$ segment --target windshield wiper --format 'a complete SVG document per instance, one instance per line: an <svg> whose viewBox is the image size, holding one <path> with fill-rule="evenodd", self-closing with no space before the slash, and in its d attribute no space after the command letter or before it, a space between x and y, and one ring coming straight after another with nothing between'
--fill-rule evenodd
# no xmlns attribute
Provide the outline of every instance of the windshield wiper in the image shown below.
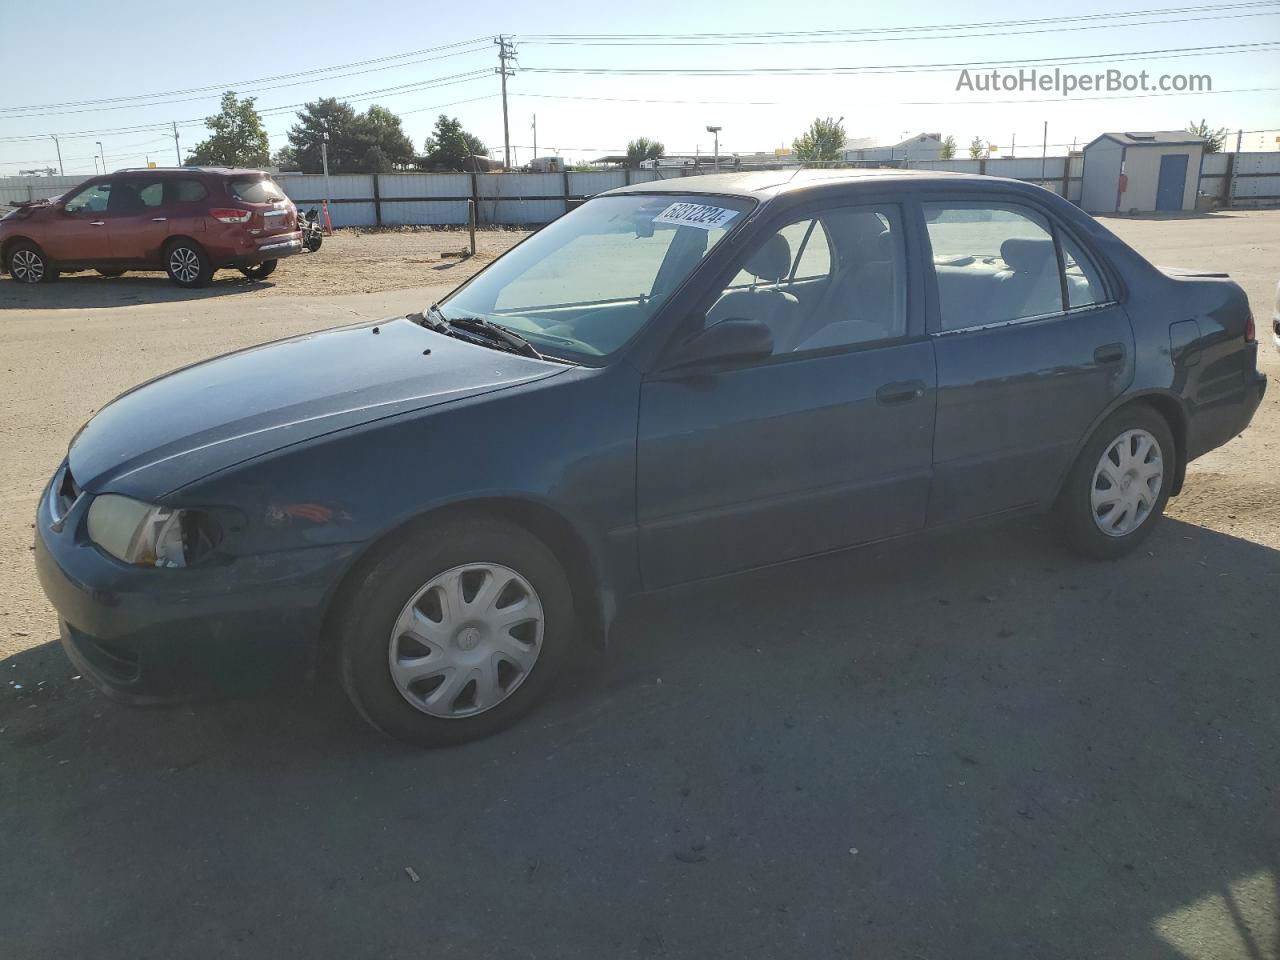
<svg viewBox="0 0 1280 960"><path fill-rule="evenodd" d="M543 359L542 356L528 340L504 327L477 316L463 316L447 320L450 326L486 338L492 342L496 341L504 344L513 352L536 359Z"/></svg>
<svg viewBox="0 0 1280 960"><path fill-rule="evenodd" d="M417 315L419 324L435 332L447 335L452 335L447 320L437 304L432 303ZM412 313L408 318L413 319Z"/></svg>

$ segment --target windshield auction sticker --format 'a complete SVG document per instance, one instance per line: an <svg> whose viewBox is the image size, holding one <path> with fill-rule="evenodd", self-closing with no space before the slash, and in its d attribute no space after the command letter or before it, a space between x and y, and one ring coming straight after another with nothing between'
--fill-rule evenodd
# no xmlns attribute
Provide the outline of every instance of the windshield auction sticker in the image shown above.
<svg viewBox="0 0 1280 960"><path fill-rule="evenodd" d="M689 226L707 230L724 227L737 215L738 211L722 207L686 202L678 202L670 205L654 218L654 223L662 223L680 226Z"/></svg>

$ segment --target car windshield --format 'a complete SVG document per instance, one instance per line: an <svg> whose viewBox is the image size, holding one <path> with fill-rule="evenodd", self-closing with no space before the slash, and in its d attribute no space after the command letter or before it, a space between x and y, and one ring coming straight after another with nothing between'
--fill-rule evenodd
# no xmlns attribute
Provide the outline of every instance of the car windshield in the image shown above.
<svg viewBox="0 0 1280 960"><path fill-rule="evenodd" d="M539 231L492 265L440 305L446 319L477 315L510 329L532 342L540 352L586 359L604 357L618 349L636 333L724 236L742 221L752 202L720 196L623 194L595 198Z"/></svg>
<svg viewBox="0 0 1280 960"><path fill-rule="evenodd" d="M229 180L229 188L232 194L239 200L250 203L274 203L285 199L285 195L278 185L270 178L262 177L255 178L246 177Z"/></svg>

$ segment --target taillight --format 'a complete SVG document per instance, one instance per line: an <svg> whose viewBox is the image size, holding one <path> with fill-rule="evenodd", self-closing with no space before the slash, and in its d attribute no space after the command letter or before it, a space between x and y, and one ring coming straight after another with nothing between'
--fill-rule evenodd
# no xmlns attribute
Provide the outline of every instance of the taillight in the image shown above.
<svg viewBox="0 0 1280 960"><path fill-rule="evenodd" d="M1255 321L1251 310L1248 310L1245 332L1245 341L1249 343L1256 341L1256 330Z"/></svg>
<svg viewBox="0 0 1280 960"><path fill-rule="evenodd" d="M223 223L244 223L249 221L252 216L251 211L234 208L214 208L209 211L209 216Z"/></svg>

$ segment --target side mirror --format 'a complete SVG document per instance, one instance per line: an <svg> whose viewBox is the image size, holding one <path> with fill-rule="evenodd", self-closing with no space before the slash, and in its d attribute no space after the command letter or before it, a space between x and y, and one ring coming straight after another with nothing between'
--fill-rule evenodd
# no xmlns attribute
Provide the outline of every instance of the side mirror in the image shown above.
<svg viewBox="0 0 1280 960"><path fill-rule="evenodd" d="M755 320L734 318L717 322L694 335L679 348L671 367L681 367L733 360L741 361L764 359L772 354L774 345L771 331L766 324Z"/></svg>

